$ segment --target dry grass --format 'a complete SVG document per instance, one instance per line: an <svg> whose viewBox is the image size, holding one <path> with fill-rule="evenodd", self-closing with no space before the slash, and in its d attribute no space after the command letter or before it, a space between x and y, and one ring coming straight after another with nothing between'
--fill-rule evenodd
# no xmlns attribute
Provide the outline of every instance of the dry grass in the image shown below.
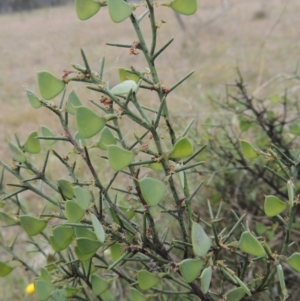
<svg viewBox="0 0 300 301"><path fill-rule="evenodd" d="M195 75L170 96L168 101L174 115L204 117L211 113L205 97L206 93L218 95L224 93L224 83L231 82L236 78L236 69L237 65L253 89L259 87L271 77L294 70L300 51L299 38L300 34L299 25L300 2L296 0L285 1L279 0L260 1L250 0L228 0L228 7L221 7L221 1L213 0L203 0L199 2L200 8L196 15L182 18L186 25L187 31L180 30L174 14L164 7L158 9L158 20L163 19L167 21L159 31L159 45L161 46L175 35L175 40L168 50L159 58L157 65L163 85L170 86L191 70L195 70ZM0 142L4 143L0 151L0 157L9 159L10 155L4 142L12 138L16 131L23 141L29 132L37 129L40 124L46 124L56 132L60 131L56 118L44 110L33 110L27 101L24 86L37 93L36 72L45 69L57 75L62 75L62 70L70 68L70 63L81 63L79 48L83 47L93 68L97 71L99 59L105 54L107 62L105 77L113 86L117 80L117 67L128 67L133 66L140 69L145 67L142 56L130 56L127 50L105 46L106 42L132 43L136 39L129 22L118 24L112 24L104 8L93 18L85 22L78 21L72 6L43 9L27 13L0 16L0 56L1 60L0 91L1 116L0 121ZM6 279L0 281L0 300L24 300L23 290L30 276L20 271L13 273ZM84 101L97 96L87 91L79 91L78 86L77 91ZM155 104L156 99L144 99L148 105ZM144 27L145 31L149 33L149 27ZM26 300L35 300L33 296ZM273 93L270 88L267 93Z"/></svg>

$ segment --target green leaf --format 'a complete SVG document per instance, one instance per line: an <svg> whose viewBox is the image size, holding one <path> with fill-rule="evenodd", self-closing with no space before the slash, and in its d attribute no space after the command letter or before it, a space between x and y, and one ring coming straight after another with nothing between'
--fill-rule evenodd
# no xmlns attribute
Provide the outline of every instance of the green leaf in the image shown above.
<svg viewBox="0 0 300 301"><path fill-rule="evenodd" d="M41 150L40 140L36 137L38 137L38 133L36 132L31 132L23 146L23 151L33 154L38 154Z"/></svg>
<svg viewBox="0 0 300 301"><path fill-rule="evenodd" d="M72 200L68 200L65 204L65 214L69 222L73 223L77 223L78 222L82 219L85 214L86 211L76 202Z"/></svg>
<svg viewBox="0 0 300 301"><path fill-rule="evenodd" d="M136 82L137 83L139 82L140 78L139 76L130 71L123 68L119 68L118 71L119 69L119 76L120 82L122 82L126 80L132 80Z"/></svg>
<svg viewBox="0 0 300 301"><path fill-rule="evenodd" d="M66 289L58 289L54 290L51 294L51 297L56 301L67 301L68 294Z"/></svg>
<svg viewBox="0 0 300 301"><path fill-rule="evenodd" d="M75 186L74 188L74 192L77 204L83 209L86 210L88 209L90 204L92 200L92 196L91 192L79 186Z"/></svg>
<svg viewBox="0 0 300 301"><path fill-rule="evenodd" d="M93 274L91 277L92 290L95 295L98 296L102 294L108 287L108 284L106 280L102 278L98 275L97 274Z"/></svg>
<svg viewBox="0 0 300 301"><path fill-rule="evenodd" d="M147 290L155 286L159 283L160 279L158 276L145 270L140 270L137 275L138 283L141 290Z"/></svg>
<svg viewBox="0 0 300 301"><path fill-rule="evenodd" d="M57 225L53 230L53 236L55 243L59 246L60 250L64 250L65 249L69 246L73 239L74 235L74 231L72 227L61 225Z"/></svg>
<svg viewBox="0 0 300 301"><path fill-rule="evenodd" d="M248 231L246 231L242 233L238 246L242 251L246 253L257 257L261 257L266 255L265 251L263 247L256 237L255 237Z"/></svg>
<svg viewBox="0 0 300 301"><path fill-rule="evenodd" d="M286 260L289 265L298 272L300 272L300 253L295 253L293 254Z"/></svg>
<svg viewBox="0 0 300 301"><path fill-rule="evenodd" d="M75 227L75 234L77 238L88 238L92 240L97 240L97 237L95 233L89 229L84 227Z"/></svg>
<svg viewBox="0 0 300 301"><path fill-rule="evenodd" d="M121 244L117 243L114 244L110 246L110 250L113 261L115 261L119 259L123 253L123 249Z"/></svg>
<svg viewBox="0 0 300 301"><path fill-rule="evenodd" d="M77 127L79 135L83 138L90 138L94 136L100 131L102 130L105 125L106 121L104 118L98 115L92 111L92 110L87 107L83 106L78 106L76 112L76 117Z"/></svg>
<svg viewBox="0 0 300 301"><path fill-rule="evenodd" d="M300 125L297 123L293 123L289 126L290 132L294 135L300 135Z"/></svg>
<svg viewBox="0 0 300 301"><path fill-rule="evenodd" d="M27 89L26 92L28 99L32 107L36 109L40 108L42 105L42 104L38 97L31 91Z"/></svg>
<svg viewBox="0 0 300 301"><path fill-rule="evenodd" d="M44 99L49 100L53 99L55 97L63 91L65 87L65 83L60 79L56 77L51 73L46 71L42 71L38 73L38 84L41 95Z"/></svg>
<svg viewBox="0 0 300 301"><path fill-rule="evenodd" d="M150 163L149 166L151 169L158 171L163 171L164 169L161 163L156 162L154 163Z"/></svg>
<svg viewBox="0 0 300 301"><path fill-rule="evenodd" d="M11 273L13 271L14 267L12 267L5 263L0 261L0 277L4 277Z"/></svg>
<svg viewBox="0 0 300 301"><path fill-rule="evenodd" d="M129 297L130 301L146 301L146 297L140 292L134 288L131 288L130 290Z"/></svg>
<svg viewBox="0 0 300 301"><path fill-rule="evenodd" d="M44 137L53 137L54 135L49 129L49 128L43 125L41 125L41 130ZM50 146L56 143L57 140L50 140L46 139L44 140L47 145Z"/></svg>
<svg viewBox="0 0 300 301"><path fill-rule="evenodd" d="M101 7L100 3L96 2L92 0L75 0L75 3L77 16L80 20L84 20L83 21L88 19L95 15L100 9Z"/></svg>
<svg viewBox="0 0 300 301"><path fill-rule="evenodd" d="M101 244L99 241L94 240L87 238L80 238L78 239L77 240L77 244L79 251L83 253L84 254L90 254L96 251L100 248Z"/></svg>
<svg viewBox="0 0 300 301"><path fill-rule="evenodd" d="M271 195L267 196L265 196L264 209L265 214L269 217L272 217L277 215L281 213L287 208L287 204L275 196Z"/></svg>
<svg viewBox="0 0 300 301"><path fill-rule="evenodd" d="M73 92L70 92L67 103L67 112L72 115L75 115L77 107L82 106L82 104L79 98L75 92L76 91L71 91Z"/></svg>
<svg viewBox="0 0 300 301"><path fill-rule="evenodd" d="M122 22L130 16L132 12L132 7L127 3L123 0L107 0L109 14L113 22L118 23Z"/></svg>
<svg viewBox="0 0 300 301"><path fill-rule="evenodd" d="M56 289L54 285L47 281L41 280L36 280L35 283L35 291L39 300L43 301L48 299L51 295L54 290Z"/></svg>
<svg viewBox="0 0 300 301"><path fill-rule="evenodd" d="M50 281L49 282L53 279L52 278L49 272L46 268L41 268L40 273L42 279L46 281Z"/></svg>
<svg viewBox="0 0 300 301"><path fill-rule="evenodd" d="M21 225L25 232L30 236L34 236L40 233L44 230L47 225L47 222L44 220L28 215L22 215L24 216L20 216L20 219Z"/></svg>
<svg viewBox="0 0 300 301"><path fill-rule="evenodd" d="M208 292L210 285L212 273L212 269L211 266L209 266L202 271L201 276L201 289L204 294L206 294Z"/></svg>
<svg viewBox="0 0 300 301"><path fill-rule="evenodd" d="M197 11L197 0L175 0L171 3L170 7L176 12L180 14L188 15L192 15L193 14Z"/></svg>
<svg viewBox="0 0 300 301"><path fill-rule="evenodd" d="M148 206L156 206L162 199L164 195L166 190L166 186L164 182L148 177L146 177L139 181L141 192Z"/></svg>
<svg viewBox="0 0 300 301"><path fill-rule="evenodd" d="M203 265L203 261L200 259L186 259L177 264L179 265L179 269L181 273L182 276L187 283L190 283L194 281L199 275L202 269Z"/></svg>
<svg viewBox="0 0 300 301"><path fill-rule="evenodd" d="M116 171L120 171L125 168L132 163L133 159L134 159L135 155L132 151L127 150L117 145L110 145L107 147L108 153L108 160L110 165L112 169Z"/></svg>
<svg viewBox="0 0 300 301"><path fill-rule="evenodd" d="M86 254L81 252L78 247L79 246L76 246L74 247L75 253L77 257L81 262L85 262L89 260L95 255L96 251L89 253Z"/></svg>
<svg viewBox="0 0 300 301"><path fill-rule="evenodd" d="M9 141L8 144L8 145L10 149L12 154L13 160L18 162L25 163L26 161L27 160L25 155L22 150L13 143Z"/></svg>
<svg viewBox="0 0 300 301"><path fill-rule="evenodd" d="M74 136L74 138L79 146L79 147L83 148L86 144L85 138L84 140L81 136L80 136L78 132L76 132Z"/></svg>
<svg viewBox="0 0 300 301"><path fill-rule="evenodd" d="M135 92L137 88L137 85L135 81L131 80L126 80L119 84L114 87L110 90L111 94L118 96L127 96L131 90L132 91ZM127 3L123 1L124 0L120 0L122 1L125 3Z"/></svg>
<svg viewBox="0 0 300 301"><path fill-rule="evenodd" d="M9 225L13 225L17 223L17 220L5 212L1 211L0 212L0 222L1 222L0 226L7 225L7 226Z"/></svg>
<svg viewBox="0 0 300 301"><path fill-rule="evenodd" d="M254 159L258 157L258 155L256 149L248 142L244 140L240 140L240 143L242 151L244 155L247 159Z"/></svg>
<svg viewBox="0 0 300 301"><path fill-rule="evenodd" d="M201 225L193 221L192 226L191 239L192 241L193 251L196 256L202 257L206 255L209 250L211 246L211 239L205 232Z"/></svg>
<svg viewBox="0 0 300 301"><path fill-rule="evenodd" d="M60 190L64 197L68 199L72 199L74 196L74 189L72 183L67 180L63 179L58 179L57 182L58 182L58 186Z"/></svg>
<svg viewBox="0 0 300 301"><path fill-rule="evenodd" d="M227 292L225 296L226 296L227 300L228 301L239 301L244 297L246 293L244 289L242 287L239 287L235 288Z"/></svg>
<svg viewBox="0 0 300 301"><path fill-rule="evenodd" d="M111 145L115 145L116 144L116 140L114 136L111 131L110 131L108 127L104 127L101 132L100 135L100 139L98 143L99 148L103 150L107 150L107 146Z"/></svg>
<svg viewBox="0 0 300 301"><path fill-rule="evenodd" d="M93 214L91 214L91 218L95 233L98 239L101 243L104 243L105 239L105 232L102 225L99 221L97 217Z"/></svg>
<svg viewBox="0 0 300 301"><path fill-rule="evenodd" d="M187 137L183 137L179 139L178 139L175 144L169 156L170 158L179 159L185 158L191 156L194 150L192 143Z"/></svg>
<svg viewBox="0 0 300 301"><path fill-rule="evenodd" d="M121 209L124 214L125 214L128 219L132 219L135 214L135 211L131 208L120 206L119 205L119 209Z"/></svg>

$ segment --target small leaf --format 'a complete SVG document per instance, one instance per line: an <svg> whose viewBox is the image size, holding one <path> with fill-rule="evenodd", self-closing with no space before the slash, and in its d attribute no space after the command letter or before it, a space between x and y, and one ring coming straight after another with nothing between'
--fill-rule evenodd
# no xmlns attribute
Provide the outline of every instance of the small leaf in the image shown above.
<svg viewBox="0 0 300 301"><path fill-rule="evenodd" d="M204 269L201 274L201 289L204 294L206 294L208 292L210 285L212 273L212 269L211 266Z"/></svg>
<svg viewBox="0 0 300 301"><path fill-rule="evenodd" d="M1 211L0 212L0 226L7 225L7 226L9 225L13 225L17 223L17 220L5 212Z"/></svg>
<svg viewBox="0 0 300 301"><path fill-rule="evenodd" d="M89 253L86 254L81 252L78 247L79 246L76 246L74 247L75 253L77 257L81 262L85 262L89 260L95 255L96 251Z"/></svg>
<svg viewBox="0 0 300 301"><path fill-rule="evenodd" d="M101 7L100 3L96 2L92 0L75 0L75 3L77 16L80 20L84 20L83 21L88 19L95 15L100 9Z"/></svg>
<svg viewBox="0 0 300 301"><path fill-rule="evenodd" d="M140 292L134 288L131 288L130 290L129 297L130 301L146 301L146 297Z"/></svg>
<svg viewBox="0 0 300 301"><path fill-rule="evenodd" d="M51 295L52 299L56 301L67 301L68 299L68 294L66 289L57 289L55 290L51 293Z"/></svg>
<svg viewBox="0 0 300 301"><path fill-rule="evenodd" d="M53 99L55 97L63 91L65 87L65 83L60 79L56 77L51 73L46 71L42 71L38 73L38 84L41 95L44 99L49 100Z"/></svg>
<svg viewBox="0 0 300 301"><path fill-rule="evenodd" d="M88 209L90 204L92 200L92 196L91 192L79 186L75 186L74 188L74 192L77 204L83 209L86 210Z"/></svg>
<svg viewBox="0 0 300 301"><path fill-rule="evenodd" d="M72 91L69 95L67 103L67 112L72 115L75 115L77 107L82 106L82 104L79 98L75 92L76 91Z"/></svg>
<svg viewBox="0 0 300 301"><path fill-rule="evenodd" d="M287 208L287 204L275 196L271 195L267 196L265 196L264 209L265 214L269 217L272 217L280 214L281 213Z"/></svg>
<svg viewBox="0 0 300 301"><path fill-rule="evenodd" d="M248 142L244 140L240 140L240 143L242 151L245 157L249 159L254 159L258 157L258 155L256 149Z"/></svg>
<svg viewBox="0 0 300 301"><path fill-rule="evenodd" d="M58 186L60 190L64 197L68 199L72 199L74 196L74 189L72 183L64 179L58 179L57 182L58 182Z"/></svg>
<svg viewBox="0 0 300 301"><path fill-rule="evenodd" d="M289 128L291 133L294 135L298 135L296 136L300 135L300 125L297 123L294 123L290 124Z"/></svg>
<svg viewBox="0 0 300 301"><path fill-rule="evenodd" d="M35 289L38 299L42 301L46 300L50 297L52 292L55 290L55 286L49 282L48 281L40 280L36 280L35 283Z"/></svg>
<svg viewBox="0 0 300 301"><path fill-rule="evenodd" d="M80 136L78 132L76 132L74 136L74 138L81 149L82 148L86 145L86 143L85 139L84 139Z"/></svg>
<svg viewBox="0 0 300 301"><path fill-rule="evenodd" d="M131 90L132 91L135 92L137 88L137 85L135 81L131 80L126 80L112 88L110 92L111 92L111 94L118 96L127 96ZM127 3L122 0L120 0L124 3Z"/></svg>
<svg viewBox="0 0 300 301"><path fill-rule="evenodd" d="M93 240L86 238L80 238L78 239L77 240L77 244L79 251L83 253L84 254L90 254L96 251L100 248L101 244L99 241Z"/></svg>
<svg viewBox="0 0 300 301"><path fill-rule="evenodd" d="M191 240L192 240L193 250L195 255L201 257L205 256L209 250L211 246L211 239L205 232L201 225L193 221L192 225Z"/></svg>
<svg viewBox="0 0 300 301"><path fill-rule="evenodd" d="M26 93L30 103L33 108L37 109L41 107L42 105L41 101L39 99L32 91L28 90L26 90Z"/></svg>
<svg viewBox="0 0 300 301"><path fill-rule="evenodd" d="M242 251L246 253L257 257L261 257L266 255L265 251L263 247L256 237L255 237L248 231L246 231L242 233L238 246Z"/></svg>
<svg viewBox="0 0 300 301"><path fill-rule="evenodd" d="M98 239L101 243L104 243L105 239L105 232L102 225L99 221L97 217L93 214L91 214L91 218L95 233Z"/></svg>
<svg viewBox="0 0 300 301"><path fill-rule="evenodd" d="M24 145L23 146L23 150L26 152L33 154L38 154L41 150L40 140L37 138L38 136L37 132L32 132L28 137Z"/></svg>
<svg viewBox="0 0 300 301"><path fill-rule="evenodd" d="M41 128L42 133L44 137L53 137L54 135L46 126L42 125ZM46 139L44 140L47 145L50 146L56 143L57 140L50 140Z"/></svg>
<svg viewBox="0 0 300 301"><path fill-rule="evenodd" d="M228 301L240 301L246 294L245 290L241 287L236 287L238 288L235 288L227 292L225 296L226 296L227 300Z"/></svg>
<svg viewBox="0 0 300 301"><path fill-rule="evenodd" d="M95 295L98 296L102 294L108 287L108 284L106 280L102 278L98 275L97 274L93 274L91 277L92 290Z"/></svg>
<svg viewBox="0 0 300 301"><path fill-rule="evenodd" d="M62 250L66 249L69 246L73 239L74 235L74 231L72 227L61 225L57 225L53 230L53 237L55 242L60 248Z"/></svg>
<svg viewBox="0 0 300 301"><path fill-rule="evenodd" d="M181 137L183 138L178 139L175 144L169 156L170 158L179 159L188 157L193 154L194 149L192 144L190 140L186 137Z"/></svg>
<svg viewBox="0 0 300 301"><path fill-rule="evenodd" d="M0 261L0 277L4 277L11 273L13 271L14 267L12 267L5 263Z"/></svg>
<svg viewBox="0 0 300 301"><path fill-rule="evenodd" d="M110 250L113 261L117 261L121 256L123 253L122 245L118 243L114 243L114 244L110 246Z"/></svg>
<svg viewBox="0 0 300 301"><path fill-rule="evenodd" d="M115 145L116 144L116 140L114 136L110 130L106 127L104 127L101 132L100 135L100 139L98 143L99 148L103 150L107 150L107 146L111 145Z"/></svg>
<svg viewBox="0 0 300 301"><path fill-rule="evenodd" d="M122 22L123 21L130 16L132 12L132 8L129 4L122 0L107 0L108 10L109 10L109 14L113 22L118 23Z"/></svg>
<svg viewBox="0 0 300 301"><path fill-rule="evenodd" d="M134 159L135 155L132 151L127 150L117 145L110 145L107 147L108 153L108 160L110 165L112 169L116 171L120 171L125 168L132 163L133 159Z"/></svg>
<svg viewBox="0 0 300 301"><path fill-rule="evenodd" d="M147 290L155 286L159 283L160 279L159 277L154 274L149 272L145 270L140 270L137 275L138 283L141 290Z"/></svg>
<svg viewBox="0 0 300 301"><path fill-rule="evenodd" d="M180 14L188 15L192 15L193 14L197 11L197 0L175 0L171 3L170 7L176 12Z"/></svg>
<svg viewBox="0 0 300 301"><path fill-rule="evenodd" d="M21 225L25 232L30 236L34 236L40 233L44 230L47 225L47 222L44 220L28 215L22 215L24 216L20 216L20 219Z"/></svg>
<svg viewBox="0 0 300 301"><path fill-rule="evenodd" d="M148 206L156 206L162 199L164 195L166 190L166 186L164 182L148 177L146 177L139 181L141 192Z"/></svg>
<svg viewBox="0 0 300 301"><path fill-rule="evenodd" d="M27 160L25 155L22 150L13 143L9 141L8 145L11 151L13 158L13 160L18 162L25 163L26 161Z"/></svg>
<svg viewBox="0 0 300 301"><path fill-rule="evenodd" d="M135 211L131 208L120 206L119 205L119 209L121 209L124 214L125 214L128 219L132 219L135 214Z"/></svg>
<svg viewBox="0 0 300 301"><path fill-rule="evenodd" d="M120 82L122 82L126 80L132 80L136 82L137 83L139 82L140 78L137 74L135 74L132 72L123 68L119 68L119 76Z"/></svg>
<svg viewBox="0 0 300 301"><path fill-rule="evenodd" d="M82 219L85 214L85 209L81 208L79 204L76 202L72 200L68 200L65 204L65 214L69 222L73 223L77 223L78 222Z"/></svg>
<svg viewBox="0 0 300 301"><path fill-rule="evenodd" d="M177 264L179 265L179 269L183 278L187 283L191 283L192 282L198 277L202 269L203 265L203 261L200 259L186 259Z"/></svg>
<svg viewBox="0 0 300 301"><path fill-rule="evenodd" d="M96 135L105 126L106 120L102 117L93 112L92 110L87 107L83 106L79 106L76 111L76 117L77 127L79 135L83 138L90 138Z"/></svg>
<svg viewBox="0 0 300 301"><path fill-rule="evenodd" d="M289 265L298 272L300 272L300 253L295 253L293 254L286 260Z"/></svg>
<svg viewBox="0 0 300 301"><path fill-rule="evenodd" d="M164 169L161 163L156 162L154 163L150 163L149 166L151 169L158 171L163 171Z"/></svg>
<svg viewBox="0 0 300 301"><path fill-rule="evenodd" d="M97 237L95 233L89 229L84 227L75 227L75 234L77 238L88 238L92 240L97 240Z"/></svg>
<svg viewBox="0 0 300 301"><path fill-rule="evenodd" d="M41 278L46 281L50 281L49 282L53 279L52 278L49 272L46 268L41 268L40 275L41 273Z"/></svg>

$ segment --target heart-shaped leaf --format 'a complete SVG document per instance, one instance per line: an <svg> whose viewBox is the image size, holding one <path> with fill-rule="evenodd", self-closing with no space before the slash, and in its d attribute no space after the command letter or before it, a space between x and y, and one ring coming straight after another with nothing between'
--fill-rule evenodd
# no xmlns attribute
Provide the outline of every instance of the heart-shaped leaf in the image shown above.
<svg viewBox="0 0 300 301"><path fill-rule="evenodd" d="M191 237L194 255L201 257L206 255L209 250L211 246L211 239L205 232L201 225L193 221L192 226Z"/></svg>
<svg viewBox="0 0 300 301"><path fill-rule="evenodd" d="M75 253L77 257L81 262L85 262L88 261L95 255L96 251L89 253L86 254L81 252L78 247L79 246L75 246L74 249Z"/></svg>
<svg viewBox="0 0 300 301"><path fill-rule="evenodd" d="M79 135L83 138L90 138L94 136L100 131L102 130L105 125L106 120L102 117L93 112L92 110L87 107L83 106L78 106L76 112L76 117L77 127Z"/></svg>
<svg viewBox="0 0 300 301"><path fill-rule="evenodd" d="M75 234L77 238L88 238L92 240L97 240L97 237L95 233L89 229L84 227L75 227Z"/></svg>
<svg viewBox="0 0 300 301"><path fill-rule="evenodd" d="M41 268L40 273L42 279L50 282L52 279L52 278L49 272L46 268Z"/></svg>
<svg viewBox="0 0 300 301"><path fill-rule="evenodd" d="M183 278L187 283L191 283L192 282L198 277L202 269L203 265L203 261L200 259L186 259L177 264L179 265L179 269Z"/></svg>
<svg viewBox="0 0 300 301"><path fill-rule="evenodd" d="M105 239L105 232L102 225L99 221L97 217L93 214L91 214L91 218L95 233L98 239L101 243L104 243Z"/></svg>
<svg viewBox="0 0 300 301"><path fill-rule="evenodd" d="M20 216L20 219L21 225L25 232L30 236L34 236L40 233L44 230L47 225L47 222L44 220L28 215L22 215L24 216Z"/></svg>
<svg viewBox="0 0 300 301"><path fill-rule="evenodd" d="M116 171L120 171L125 168L132 163L133 159L134 159L135 155L132 151L127 150L117 145L110 145L107 147L108 153L108 160L110 165L112 169Z"/></svg>
<svg viewBox="0 0 300 301"><path fill-rule="evenodd" d="M265 251L263 247L256 237L248 231L246 231L242 233L238 246L242 251L246 253L257 257L261 257L266 255Z"/></svg>
<svg viewBox="0 0 300 301"><path fill-rule="evenodd" d="M69 246L73 239L74 235L74 231L72 227L61 225L57 225L53 230L53 236L55 243L59 246L61 250L65 249Z"/></svg>
<svg viewBox="0 0 300 301"><path fill-rule="evenodd" d="M149 166L151 169L158 171L163 171L164 169L161 163L156 162L154 163L150 163Z"/></svg>
<svg viewBox="0 0 300 301"><path fill-rule="evenodd" d="M299 272L300 272L300 253L295 253L293 254L286 260L289 265L294 269Z"/></svg>
<svg viewBox="0 0 300 301"><path fill-rule="evenodd" d="M137 85L135 81L131 80L126 80L112 88L110 92L111 92L111 94L118 96L127 96L131 90L132 91L135 92L137 88ZM122 0L121 1L125 3L127 3Z"/></svg>
<svg viewBox="0 0 300 301"><path fill-rule="evenodd" d="M227 300L228 301L239 301L244 297L246 293L244 289L242 287L239 287L235 288L227 292L225 296L226 296Z"/></svg>
<svg viewBox="0 0 300 301"><path fill-rule="evenodd" d="M41 129L42 133L44 137L53 137L54 135L49 129L49 128L43 125L42 124ZM57 140L54 140L46 139L44 140L47 145L50 146L54 144L54 142L55 144Z"/></svg>
<svg viewBox="0 0 300 301"><path fill-rule="evenodd" d="M26 152L33 154L38 154L41 150L40 140L36 137L38 137L38 133L36 132L31 132L23 146L23 150Z"/></svg>
<svg viewBox="0 0 300 301"><path fill-rule="evenodd" d="M137 275L138 283L141 290L147 290L155 286L159 283L160 279L158 276L145 270L140 270Z"/></svg>
<svg viewBox="0 0 300 301"><path fill-rule="evenodd" d="M129 297L130 301L146 301L146 299L144 295L134 288L131 288L130 290Z"/></svg>
<svg viewBox="0 0 300 301"><path fill-rule="evenodd" d="M123 21L130 16L132 12L132 8L128 3L123 0L107 0L109 14L113 22L118 23L122 22Z"/></svg>
<svg viewBox="0 0 300 301"><path fill-rule="evenodd" d="M28 90L26 90L26 93L29 101L32 107L36 109L40 108L42 105L41 101L39 99L32 91Z"/></svg>
<svg viewBox="0 0 300 301"><path fill-rule="evenodd" d="M131 208L120 206L119 205L119 209L121 209L124 214L125 214L128 219L132 219L135 214L135 211Z"/></svg>
<svg viewBox="0 0 300 301"><path fill-rule="evenodd" d="M10 149L12 154L13 160L18 162L25 163L26 161L27 160L25 155L22 150L13 143L9 141L8 144L8 145Z"/></svg>
<svg viewBox="0 0 300 301"><path fill-rule="evenodd" d="M140 78L137 74L135 74L132 72L123 68L119 68L119 74L120 82L122 82L126 80L132 80L136 82L137 83L139 82Z"/></svg>
<svg viewBox="0 0 300 301"><path fill-rule="evenodd" d="M46 71L42 71L38 73L38 84L41 95L44 99L49 100L53 99L55 97L63 91L65 87L65 83L60 79L56 77L51 73Z"/></svg>
<svg viewBox="0 0 300 301"><path fill-rule="evenodd" d="M70 199L72 199L74 196L74 189L72 183L67 180L63 179L59 179L57 180L59 189L65 198Z"/></svg>
<svg viewBox="0 0 300 301"><path fill-rule="evenodd" d="M72 91L69 95L67 103L67 110L69 114L74 115L76 114L76 111L77 107L82 106L82 104L79 98L75 92L76 91ZM90 1L92 0L88 0Z"/></svg>
<svg viewBox="0 0 300 301"><path fill-rule="evenodd" d="M179 159L183 158L188 157L192 154L194 150L193 145L190 140L186 137L181 137L183 138L178 139L175 144L169 156L170 158Z"/></svg>
<svg viewBox="0 0 300 301"><path fill-rule="evenodd" d="M111 255L113 260L115 261L119 259L123 253L123 249L121 244L117 243L116 243L112 245L111 245L110 249Z"/></svg>
<svg viewBox="0 0 300 301"><path fill-rule="evenodd" d="M98 296L102 294L108 287L108 284L106 280L102 278L98 275L97 274L93 274L91 277L92 290L95 295Z"/></svg>
<svg viewBox="0 0 300 301"><path fill-rule="evenodd" d="M175 0L171 3L170 7L176 12L180 14L188 15L192 15L193 14L197 11L197 0Z"/></svg>
<svg viewBox="0 0 300 301"><path fill-rule="evenodd" d="M51 295L54 290L56 289L54 285L47 281L41 280L36 280L34 285L37 296L39 300L44 301L48 299Z"/></svg>
<svg viewBox="0 0 300 301"><path fill-rule="evenodd" d="M244 140L240 140L241 149L245 157L249 159L254 159L258 157L258 155L256 149L248 142Z"/></svg>
<svg viewBox="0 0 300 301"><path fill-rule="evenodd" d="M156 206L162 199L164 195L166 190L166 186L164 182L148 177L146 177L139 181L141 192L148 206Z"/></svg>
<svg viewBox="0 0 300 301"><path fill-rule="evenodd" d="M78 222L82 219L85 214L85 209L81 208L79 204L76 202L72 200L68 200L65 204L65 214L69 222L73 223L77 223Z"/></svg>
<svg viewBox="0 0 300 301"><path fill-rule="evenodd" d="M9 265L5 263L0 261L0 277L4 277L6 276L13 271L14 267L12 267Z"/></svg>
<svg viewBox="0 0 300 301"><path fill-rule="evenodd" d="M208 292L210 285L212 273L212 269L211 266L204 269L201 274L201 289L204 294L206 294Z"/></svg>
<svg viewBox="0 0 300 301"><path fill-rule="evenodd" d="M77 204L83 209L86 210L88 209L90 204L92 200L92 196L91 192L79 186L75 186L74 188L74 192Z"/></svg>
<svg viewBox="0 0 300 301"><path fill-rule="evenodd" d="M267 196L265 196L264 209L265 214L269 217L272 217L277 215L281 213L287 208L287 204L275 196L271 195Z"/></svg>
<svg viewBox="0 0 300 301"><path fill-rule="evenodd" d="M77 245L79 249L79 251L83 253L84 254L90 254L96 251L100 248L101 244L98 240L94 240L87 238L81 238L77 239Z"/></svg>
<svg viewBox="0 0 300 301"><path fill-rule="evenodd" d="M51 294L52 299L55 301L68 301L68 294L66 289L58 289L54 290Z"/></svg>
<svg viewBox="0 0 300 301"><path fill-rule="evenodd" d="M92 17L93 16L100 10L101 6L99 2L96 2L92 0L75 0L75 2L77 17L81 20L86 20Z"/></svg>
<svg viewBox="0 0 300 301"><path fill-rule="evenodd" d="M116 140L114 136L110 130L106 127L104 127L101 132L100 135L100 139L98 143L99 148L103 150L107 150L107 146L111 145L115 145L116 144Z"/></svg>
<svg viewBox="0 0 300 301"><path fill-rule="evenodd" d="M78 132L76 132L74 136L74 138L79 146L79 147L83 148L86 144L86 143L85 139L82 138Z"/></svg>

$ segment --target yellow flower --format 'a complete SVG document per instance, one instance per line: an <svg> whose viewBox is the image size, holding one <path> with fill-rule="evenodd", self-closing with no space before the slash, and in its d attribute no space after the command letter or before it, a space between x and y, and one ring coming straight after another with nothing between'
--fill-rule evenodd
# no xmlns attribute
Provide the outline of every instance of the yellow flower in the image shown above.
<svg viewBox="0 0 300 301"><path fill-rule="evenodd" d="M35 292L35 288L34 283L31 283L27 285L26 289L25 289L27 294L33 294Z"/></svg>

